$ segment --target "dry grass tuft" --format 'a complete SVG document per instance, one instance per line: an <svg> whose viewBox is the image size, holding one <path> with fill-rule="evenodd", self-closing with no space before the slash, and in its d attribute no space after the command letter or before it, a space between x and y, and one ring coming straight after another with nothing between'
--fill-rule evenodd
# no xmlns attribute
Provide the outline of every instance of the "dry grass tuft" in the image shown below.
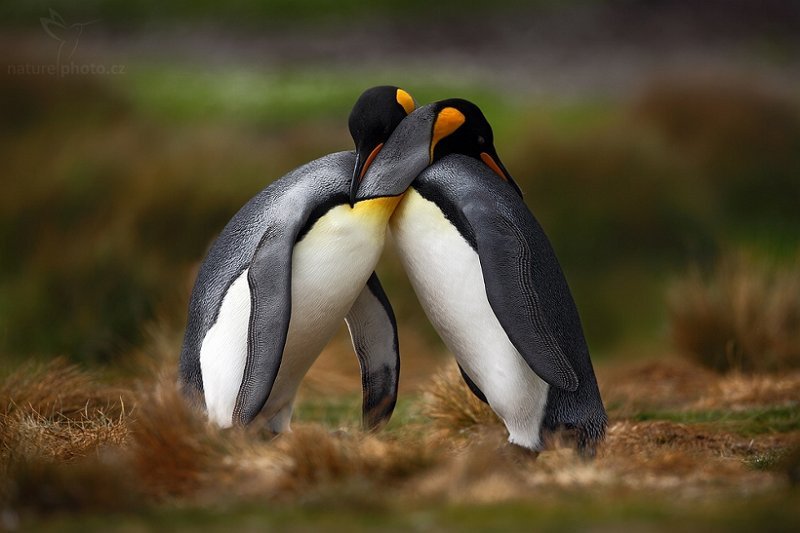
<svg viewBox="0 0 800 533"><path fill-rule="evenodd" d="M225 432L207 423L203 416L189 407L178 390L176 382L171 376L163 375L155 385L142 388L136 416L131 425L132 445L131 456L134 467L148 492L157 498L186 496L200 490L213 478L227 478L225 470L230 468L229 453L239 441L239 432L233 430Z"/></svg>
<svg viewBox="0 0 800 533"><path fill-rule="evenodd" d="M44 364L30 364L24 365L7 378L0 386L0 413L5 417L23 412L36 413L46 418L54 417L76 419L84 417L87 410L102 409L110 416L119 416L124 410L124 404L127 394L125 390L100 383L98 377L71 364L61 357Z"/></svg>
<svg viewBox="0 0 800 533"><path fill-rule="evenodd" d="M706 394L690 407L697 410L713 409L726 410L738 410L751 407L764 406L786 406L797 405L800 400L800 372L795 371L777 375L768 376L762 375L746 375L739 373L733 373L716 380L708 390Z"/></svg>
<svg viewBox="0 0 800 533"><path fill-rule="evenodd" d="M602 398L614 417L626 417L645 409L678 408L699 400L712 384L718 380L718 376L690 361L679 359L661 359L644 362L630 363L611 368L600 369L598 373Z"/></svg>
<svg viewBox="0 0 800 533"><path fill-rule="evenodd" d="M723 456L743 455L768 450L775 443L767 438L758 440L717 431L704 426L663 421L633 422L624 421L614 424L610 430L606 454L622 458L643 460L655 452L671 451L692 452Z"/></svg>
<svg viewBox="0 0 800 533"><path fill-rule="evenodd" d="M371 485L377 483L383 487L396 486L435 461L437 450L426 445L423 439L396 438L366 433L331 432L327 428L317 425L304 425L276 438L274 445L275 451L281 455L285 466L280 485L282 489L296 492L317 485L346 480L366 482Z"/></svg>
<svg viewBox="0 0 800 533"><path fill-rule="evenodd" d="M8 377L0 386L0 468L6 470L11 460L21 457L29 458L40 457L52 460L69 460L86 456L104 445L120 445L127 439L126 404L131 405L130 399L124 390L99 383L97 378L60 358L43 365L26 364Z"/></svg>
<svg viewBox="0 0 800 533"><path fill-rule="evenodd" d="M43 365L26 364L0 383L0 471L3 475L0 484L0 495L14 505L34 508L43 511L73 506L78 510L90 506L94 498L103 503L103 486L114 487L119 484L110 481L114 476L98 457L103 449L120 449L127 441L130 398L124 390L100 383L98 377L69 364L62 358Z"/></svg>
<svg viewBox="0 0 800 533"><path fill-rule="evenodd" d="M660 421L635 423L626 421L613 424L609 429L607 442L598 464L611 470L618 482L633 487L667 488L671 486L692 487L709 487L713 486L754 490L776 485L776 477L768 472L753 470L746 462L785 449L794 438L790 435L775 434L751 438L710 429L706 426Z"/></svg>
<svg viewBox="0 0 800 533"><path fill-rule="evenodd" d="M479 426L500 426L501 422L492 410L472 393L462 379L457 364L448 364L433 377L428 386L423 389L425 399L423 411L424 415L430 417L439 428L457 432Z"/></svg>
<svg viewBox="0 0 800 533"><path fill-rule="evenodd" d="M620 490L681 491L682 495L768 490L797 477L791 451L800 435L795 429L745 436L708 423L680 423L664 419L639 422L618 414L596 459L587 463L560 441L536 459L506 441L506 432L493 413L468 390L454 364L438 372L424 393L423 408L433 423L407 424L402 430L368 433L352 430L333 431L321 423L299 423L293 431L274 438L258 428L219 430L188 406L176 388L174 375L167 373L138 385L136 410L111 403L115 389L102 389L91 376L59 361L43 368L26 367L0 386L6 400L11 396L26 399L27 409L13 402L4 403L3 431L14 439L4 439L1 497L8 509L37 512L84 512L133 509L158 502L216 506L246 502L313 503L332 505L386 506L387 502L453 502L461 504L491 503L556 497L553 491ZM648 405L657 412L667 406L676 411L759 405L793 405L800 385L800 373L778 377L732 375L721 377L683 361L638 364L619 371L616 400L635 417L634 405ZM50 397L39 388L38 382L55 383L60 375L63 394ZM647 391L655 396L647 404Z"/></svg>
<svg viewBox="0 0 800 533"><path fill-rule="evenodd" d="M80 419L60 418L47 418L35 413L21 417L15 423L17 434L10 442L15 454L25 458L42 457L57 461L69 461L89 456L102 447L120 447L127 441L128 431L125 415L121 414L115 418L110 417L101 409L83 412Z"/></svg>
<svg viewBox="0 0 800 533"><path fill-rule="evenodd" d="M428 499L439 499L451 502L464 503L489 503L514 500L523 496L528 484L530 469L526 468L533 463L531 455L506 442L506 435L497 428L475 434L458 449L451 449L441 462L417 480L413 489L414 493Z"/></svg>
<svg viewBox="0 0 800 533"><path fill-rule="evenodd" d="M787 407L796 405L800 396L800 371L787 371L780 375L746 374L735 372L720 376L686 359L663 359L599 369L601 394L613 418L618 420L633 416L643 411L672 412L703 411L736 411L760 407Z"/></svg>
<svg viewBox="0 0 800 533"><path fill-rule="evenodd" d="M673 342L679 351L698 363L718 371L771 372L800 367L800 271L797 260L793 265L781 267L758 260L744 253L734 253L722 258L711 276L704 277L696 269L685 279L674 284L669 295L669 307Z"/></svg>

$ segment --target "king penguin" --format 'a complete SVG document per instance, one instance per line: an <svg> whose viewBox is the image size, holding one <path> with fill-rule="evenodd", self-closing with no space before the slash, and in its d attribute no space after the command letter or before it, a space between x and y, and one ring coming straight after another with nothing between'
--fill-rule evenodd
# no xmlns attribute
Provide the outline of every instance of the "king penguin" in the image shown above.
<svg viewBox="0 0 800 533"><path fill-rule="evenodd" d="M408 174L410 166L421 171L390 218L391 233L406 272L426 314L455 357L468 387L504 421L511 443L536 452L545 448L546 434L562 427L574 430L579 454L591 457L605 434L607 421L577 309L553 249L545 233L523 201L521 191L500 160L494 147L492 129L479 108L467 100L451 99L421 107L406 118L396 131L403 131L405 124L429 120L433 115L433 142L425 153L417 142L416 153L409 153L392 164L375 166L367 173ZM425 160L431 165L426 169L419 168ZM451 132L438 138L438 130Z"/></svg>
<svg viewBox="0 0 800 533"><path fill-rule="evenodd" d="M188 318L180 359L179 383L186 396L203 406L210 420L223 427L248 424L261 412L269 430L277 433L289 430L294 400L302 378L345 318L362 371L364 427L373 429L390 419L396 400L399 370L397 327L393 312L374 270L383 247L389 215L398 202L397 198L357 201L355 191L372 162L396 126L416 107L411 95L398 87L382 86L366 90L356 102L348 122L357 151L334 153L299 167L266 187L241 208L220 233L201 265L190 299Z"/></svg>

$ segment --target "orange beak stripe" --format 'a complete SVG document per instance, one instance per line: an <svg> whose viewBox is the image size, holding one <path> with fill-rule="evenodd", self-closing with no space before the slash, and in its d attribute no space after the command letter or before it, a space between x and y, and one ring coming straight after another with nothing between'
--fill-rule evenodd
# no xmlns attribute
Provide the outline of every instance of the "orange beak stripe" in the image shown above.
<svg viewBox="0 0 800 533"><path fill-rule="evenodd" d="M481 152L480 155L481 160L488 166L505 181L508 181L508 177L504 173L499 166L495 161L489 154L485 152Z"/></svg>
<svg viewBox="0 0 800 533"><path fill-rule="evenodd" d="M374 148L367 158L359 176L359 180L362 180L368 169L371 164L379 152L383 148L384 143L380 143Z"/></svg>

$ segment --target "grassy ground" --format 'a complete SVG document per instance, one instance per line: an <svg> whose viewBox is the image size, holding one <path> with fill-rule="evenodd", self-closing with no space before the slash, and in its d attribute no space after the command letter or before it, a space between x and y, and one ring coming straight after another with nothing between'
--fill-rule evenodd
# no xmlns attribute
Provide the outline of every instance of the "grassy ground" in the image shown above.
<svg viewBox="0 0 800 533"><path fill-rule="evenodd" d="M257 430L218 432L185 408L172 387L172 364L157 377L111 380L56 362L40 368L26 367L6 379L0 390L3 406L2 490L5 524L44 529L173 528L279 527L292 531L322 526L333 529L527 529L532 524L547 531L583 527L631 527L748 530L768 518L770 530L793 530L800 520L796 448L800 445L800 373L777 376L716 375L685 361L668 359L600 366L599 379L611 420L607 441L593 462L580 460L562 439L534 460L506 444L504 427L460 382L454 365L411 358L407 363L411 376L438 366L435 376L406 379L400 404L391 425L374 435L358 430L358 376L350 371L355 357L335 344L324 353L304 384L292 433L273 438Z"/></svg>
<svg viewBox="0 0 800 533"><path fill-rule="evenodd" d="M796 530L799 514L800 380L797 345L800 166L800 114L795 93L739 78L708 80L665 78L626 98L548 98L519 88L503 89L481 76L374 67L255 68L233 64L131 62L126 77L97 79L0 76L0 159L4 164L0 223L0 527L63 530L230 528L444 530L619 528L713 530ZM216 432L183 406L172 387L188 292L198 263L217 231L246 200L272 180L305 161L351 145L344 126L350 104L364 87L385 82L401 84L423 102L457 95L475 100L495 127L498 150L554 244L583 317L611 422L607 443L595 462L583 463L559 442L535 461L515 454L496 418L462 386L441 344L426 322L390 250L378 269L398 315L403 356L401 396L393 421L380 433L367 435L358 430L360 391L357 363L342 330L304 381L292 433L273 439L259 430ZM148 3L112 2L102 14L110 25L153 9ZM19 3L10 21L35 20L39 9ZM279 17L279 2L253 19ZM184 16L180 3L164 17Z"/></svg>

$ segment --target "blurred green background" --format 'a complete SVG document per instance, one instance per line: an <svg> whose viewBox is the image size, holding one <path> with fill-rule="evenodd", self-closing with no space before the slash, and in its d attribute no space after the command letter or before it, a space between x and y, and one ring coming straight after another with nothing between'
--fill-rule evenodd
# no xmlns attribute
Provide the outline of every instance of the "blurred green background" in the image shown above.
<svg viewBox="0 0 800 533"><path fill-rule="evenodd" d="M292 168L327 153L351 148L345 120L360 91L375 84L400 85L422 102L460 96L477 102L493 125L498 151L551 239L571 285L595 357L644 353L665 341L665 287L694 263L707 268L722 250L744 248L779 260L796 254L800 230L800 4L787 1L498 1L472 8L462 2L250 1L5 1L0 8L0 169L0 353L5 361L61 355L89 364L119 362L141 344L145 324L160 321L183 327L189 290L198 264L217 232L248 198ZM405 335L415 335L434 352L442 350L390 251L379 268Z"/></svg>

